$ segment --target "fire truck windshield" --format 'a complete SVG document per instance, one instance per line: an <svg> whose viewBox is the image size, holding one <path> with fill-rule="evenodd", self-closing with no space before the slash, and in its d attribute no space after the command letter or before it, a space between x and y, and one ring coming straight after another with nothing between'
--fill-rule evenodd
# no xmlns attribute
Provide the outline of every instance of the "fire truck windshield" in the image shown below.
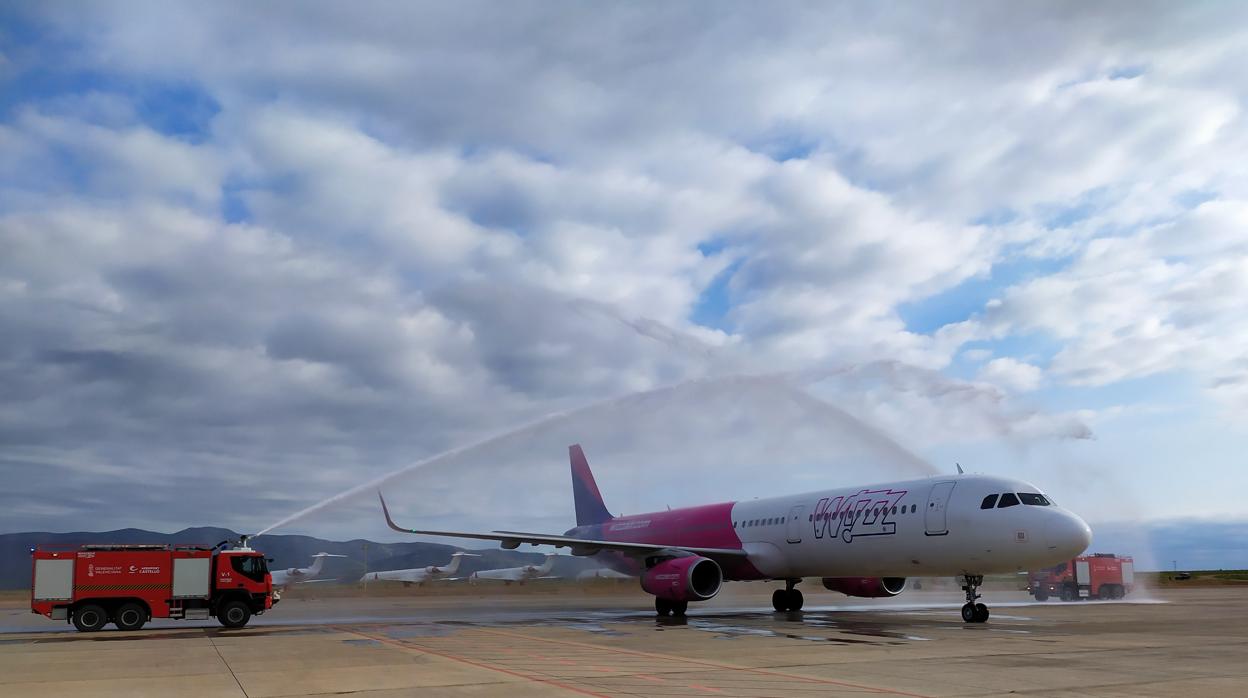
<svg viewBox="0 0 1248 698"><path fill-rule="evenodd" d="M262 582L267 571L264 558L260 556L242 555L230 555L231 563L233 570L257 582Z"/></svg>

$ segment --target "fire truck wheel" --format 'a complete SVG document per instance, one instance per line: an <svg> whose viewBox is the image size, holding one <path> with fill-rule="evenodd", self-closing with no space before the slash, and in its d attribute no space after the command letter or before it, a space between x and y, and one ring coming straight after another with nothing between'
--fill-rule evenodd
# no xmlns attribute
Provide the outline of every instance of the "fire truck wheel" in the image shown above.
<svg viewBox="0 0 1248 698"><path fill-rule="evenodd" d="M124 604L116 610L113 617L113 621L119 630L132 631L141 629L147 620L147 612L140 604L131 602Z"/></svg>
<svg viewBox="0 0 1248 698"><path fill-rule="evenodd" d="M1034 595L1035 600L1041 602L1046 602L1049 598L1049 594L1044 590L1038 590Z"/></svg>
<svg viewBox="0 0 1248 698"><path fill-rule="evenodd" d="M229 628L240 628L246 625L250 619L251 613L249 606L244 601L234 600L224 603L217 611L217 617L222 626Z"/></svg>
<svg viewBox="0 0 1248 698"><path fill-rule="evenodd" d="M108 615L103 608L95 604L87 604L76 609L73 614L73 623L78 630L84 632L92 632L100 630L107 623L109 619Z"/></svg>

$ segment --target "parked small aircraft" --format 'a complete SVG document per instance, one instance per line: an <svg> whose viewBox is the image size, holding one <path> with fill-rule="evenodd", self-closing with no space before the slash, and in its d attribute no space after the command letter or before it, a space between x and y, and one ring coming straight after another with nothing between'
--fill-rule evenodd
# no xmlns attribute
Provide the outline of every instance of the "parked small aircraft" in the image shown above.
<svg viewBox="0 0 1248 698"><path fill-rule="evenodd" d="M421 585L428 582L447 578L458 570L462 557L475 557L479 555L461 552L457 552L452 555L450 562L445 565L439 566L431 565L426 567L372 572L368 572L360 578L360 582L379 581L391 581L400 582L407 586L414 584Z"/></svg>
<svg viewBox="0 0 1248 698"><path fill-rule="evenodd" d="M271 572L272 582L273 587L283 587L291 584L308 582L318 577L323 568L324 559L328 557L347 557L344 555L340 555L321 552L312 556L313 560L312 566L305 568L293 568Z"/></svg>

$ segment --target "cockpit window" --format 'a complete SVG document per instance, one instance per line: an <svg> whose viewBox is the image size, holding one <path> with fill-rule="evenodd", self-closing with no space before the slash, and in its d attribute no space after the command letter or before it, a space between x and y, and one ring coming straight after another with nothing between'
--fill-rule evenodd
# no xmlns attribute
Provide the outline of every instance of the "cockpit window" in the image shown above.
<svg viewBox="0 0 1248 698"><path fill-rule="evenodd" d="M1000 498L997 507L1000 508L1004 508L1019 505L1019 498L1013 493L1003 493Z"/></svg>
<svg viewBox="0 0 1248 698"><path fill-rule="evenodd" d="M1019 493L1018 496L1024 505L1043 506L1049 506L1050 503L1043 495L1034 493Z"/></svg>
<svg viewBox="0 0 1248 698"><path fill-rule="evenodd" d="M991 494L984 498L981 504L981 509L990 509L994 507L997 501L999 494Z"/></svg>

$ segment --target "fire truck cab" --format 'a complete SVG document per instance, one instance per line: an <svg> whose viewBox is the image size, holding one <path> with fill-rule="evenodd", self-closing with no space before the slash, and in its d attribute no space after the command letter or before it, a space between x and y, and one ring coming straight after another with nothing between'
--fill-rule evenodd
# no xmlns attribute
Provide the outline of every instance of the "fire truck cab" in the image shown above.
<svg viewBox="0 0 1248 698"><path fill-rule="evenodd" d="M55 620L71 622L81 631L97 631L111 621L121 630L138 630L151 618L196 619L216 618L226 628L244 627L253 615L262 614L280 599L273 590L264 554L246 547L223 550L211 546L159 545L84 545L74 548L33 548L31 611Z"/></svg>

